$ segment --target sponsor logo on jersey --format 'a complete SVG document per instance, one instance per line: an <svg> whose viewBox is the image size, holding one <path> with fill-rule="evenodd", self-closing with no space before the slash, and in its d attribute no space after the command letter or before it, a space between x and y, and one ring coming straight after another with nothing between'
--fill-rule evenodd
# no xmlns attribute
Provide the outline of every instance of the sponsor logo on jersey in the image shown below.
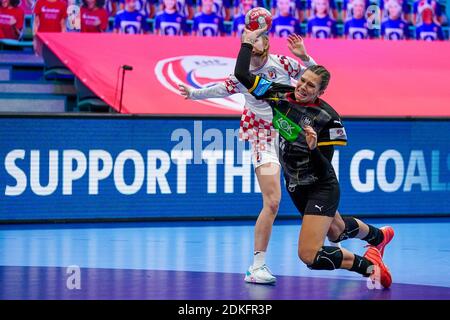
<svg viewBox="0 0 450 320"><path fill-rule="evenodd" d="M313 120L309 117L305 115L303 116L302 116L301 120L302 126L312 126L313 124Z"/></svg>
<svg viewBox="0 0 450 320"><path fill-rule="evenodd" d="M299 125L295 123L285 115L275 108L275 114L273 119L273 123L274 127L278 130L281 136L288 141L292 142L296 140L297 139L299 134L302 130L302 129ZM283 147L282 145L282 149L283 151Z"/></svg>
<svg viewBox="0 0 450 320"><path fill-rule="evenodd" d="M48 8L44 6L42 6L41 11L44 13L54 13L56 14L60 12L60 9L56 8Z"/></svg>
<svg viewBox="0 0 450 320"><path fill-rule="evenodd" d="M290 134L292 134L292 131L293 127L284 119L281 118L277 120L277 123L281 129L282 129Z"/></svg>
<svg viewBox="0 0 450 320"><path fill-rule="evenodd" d="M329 130L330 136L330 140L345 139L347 139L347 137L346 133L345 128L332 128Z"/></svg>
<svg viewBox="0 0 450 320"><path fill-rule="evenodd" d="M269 79L273 80L276 79L277 75L275 68L269 68L267 72Z"/></svg>

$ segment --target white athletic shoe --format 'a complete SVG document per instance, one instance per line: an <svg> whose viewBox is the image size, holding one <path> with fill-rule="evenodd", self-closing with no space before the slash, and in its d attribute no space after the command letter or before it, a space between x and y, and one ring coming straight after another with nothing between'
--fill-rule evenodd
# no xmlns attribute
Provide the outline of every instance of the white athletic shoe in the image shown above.
<svg viewBox="0 0 450 320"><path fill-rule="evenodd" d="M264 264L261 268L253 269L253 265L252 267L251 265L246 273L244 280L247 282L251 283L266 284L271 284L276 282L276 278L271 272L269 268L265 265Z"/></svg>

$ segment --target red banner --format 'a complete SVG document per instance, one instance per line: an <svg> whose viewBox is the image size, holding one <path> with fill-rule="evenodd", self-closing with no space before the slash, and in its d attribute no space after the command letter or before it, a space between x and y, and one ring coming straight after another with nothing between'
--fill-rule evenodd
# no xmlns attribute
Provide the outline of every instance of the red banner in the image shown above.
<svg viewBox="0 0 450 320"><path fill-rule="evenodd" d="M224 99L212 99L205 101L187 101L177 93L176 83L184 83L198 87L203 87L222 80L233 70L240 43L238 38L165 37L148 35L123 35L115 34L43 33L38 36L80 80L107 103L119 111L120 89L120 65L130 65L134 69L126 72L122 113L145 114L216 115L239 114L243 104L243 96L237 95ZM305 39L309 54L331 71L331 81L324 98L344 116L450 116L450 92L449 88L450 64L450 43L446 42L390 41L374 40L353 41L349 40L321 40ZM290 55L285 39L275 39L271 40L271 53Z"/></svg>

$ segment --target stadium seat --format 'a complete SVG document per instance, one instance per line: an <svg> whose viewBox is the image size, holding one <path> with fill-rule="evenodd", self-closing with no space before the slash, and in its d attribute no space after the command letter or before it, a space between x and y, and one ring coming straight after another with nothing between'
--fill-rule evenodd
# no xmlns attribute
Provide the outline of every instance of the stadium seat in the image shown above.
<svg viewBox="0 0 450 320"><path fill-rule="evenodd" d="M44 61L44 79L49 80L73 81L74 77L73 73L64 65L48 47L44 45L42 49L42 54Z"/></svg>
<svg viewBox="0 0 450 320"><path fill-rule="evenodd" d="M108 112L112 111L109 105L102 100L76 77L75 78L75 85L77 96L77 101L75 111L79 111L82 112L86 111L91 112Z"/></svg>
<svg viewBox="0 0 450 320"><path fill-rule="evenodd" d="M0 50L10 50L21 51L19 50L26 51L32 51L33 49L33 42L31 41L24 41L9 39L0 39Z"/></svg>

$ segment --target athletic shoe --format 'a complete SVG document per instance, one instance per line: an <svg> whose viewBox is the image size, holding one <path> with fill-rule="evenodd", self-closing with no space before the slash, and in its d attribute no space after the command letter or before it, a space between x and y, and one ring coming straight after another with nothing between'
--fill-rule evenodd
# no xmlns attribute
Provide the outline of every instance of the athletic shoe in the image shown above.
<svg viewBox="0 0 450 320"><path fill-rule="evenodd" d="M253 265L252 267L251 265L246 273L244 280L247 282L251 283L266 284L271 284L276 282L276 279L266 265L264 265L259 268L255 269L253 269Z"/></svg>
<svg viewBox="0 0 450 320"><path fill-rule="evenodd" d="M380 253L383 258L384 254L385 246L393 239L394 235L394 229L390 226L385 226L380 228L384 236L384 238L382 242L378 245L376 247L380 252Z"/></svg>
<svg viewBox="0 0 450 320"><path fill-rule="evenodd" d="M377 248L373 246L370 246L364 255L364 257L373 263L375 267L379 267L379 272L373 271L370 277L373 281L379 280L381 284L384 288L389 288L392 283L392 278L389 270L382 260L381 254ZM380 279L375 279L378 278Z"/></svg>

